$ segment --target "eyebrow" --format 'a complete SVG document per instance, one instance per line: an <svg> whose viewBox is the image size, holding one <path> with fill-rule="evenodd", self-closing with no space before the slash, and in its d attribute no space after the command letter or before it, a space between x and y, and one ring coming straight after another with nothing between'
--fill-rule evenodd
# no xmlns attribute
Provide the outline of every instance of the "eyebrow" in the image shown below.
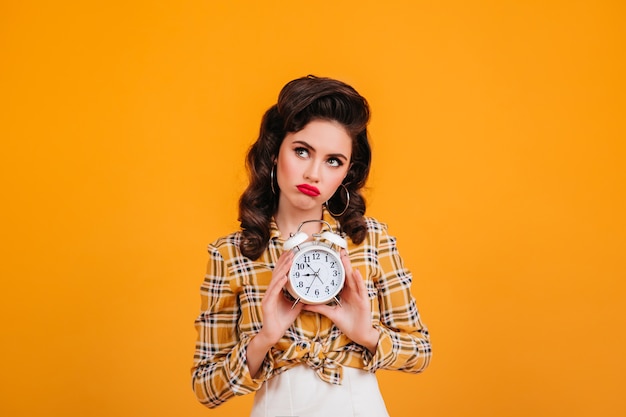
<svg viewBox="0 0 626 417"><path fill-rule="evenodd" d="M298 144L310 150L315 151L316 151L315 148L306 142L301 140L296 140L291 143L293 144ZM344 161L348 161L347 157L341 153L335 153L326 155L328 157L343 159Z"/></svg>

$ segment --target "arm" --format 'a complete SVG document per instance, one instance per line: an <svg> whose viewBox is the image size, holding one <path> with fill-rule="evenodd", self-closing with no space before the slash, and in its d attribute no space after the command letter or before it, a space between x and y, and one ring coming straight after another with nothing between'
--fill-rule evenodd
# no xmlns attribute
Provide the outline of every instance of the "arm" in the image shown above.
<svg viewBox="0 0 626 417"><path fill-rule="evenodd" d="M236 277L229 275L224 257L240 256L233 245L223 245L222 250L224 255L214 246L209 247L210 259L206 276L201 289L202 311L195 323L198 334L193 372L193 386L196 396L201 403L211 408L216 407L233 396L246 394L259 389L272 372L272 363L267 357L268 350L279 340L301 311L302 305L291 309L291 303L282 295L282 289L287 279L286 275L294 255L289 251L281 255L272 273L272 278L259 306L257 295L241 299L237 289L239 284L235 283ZM257 318L264 323L249 323ZM249 330L241 331L240 326Z"/></svg>
<svg viewBox="0 0 626 417"><path fill-rule="evenodd" d="M210 408L216 407L235 395L242 395L256 390L261 386L263 378L253 379L248 369L246 352L250 339L238 329L239 312L238 297L231 284L233 277L229 277L223 256L215 246L209 246L210 257L205 278L201 288L201 312L195 322L197 337L192 374L193 391L200 402Z"/></svg>
<svg viewBox="0 0 626 417"><path fill-rule="evenodd" d="M288 301L283 295L282 290L287 281L287 274L292 263L293 259L293 251L286 251L281 255L272 273L272 279L263 297L261 305L262 309L263 323L262 327L259 331L251 340L247 348L247 353L248 367L250 372L254 377L258 374L267 353L273 345L277 343L294 321L302 309L302 303L292 307L292 302Z"/></svg>
<svg viewBox="0 0 626 417"><path fill-rule="evenodd" d="M389 236L385 225L379 224L373 228L379 230L375 239L378 254L377 271L375 271L374 281L377 297L372 300L374 326L380 330L380 337L374 354L368 358L366 353L366 360L369 370L386 369L417 373L422 371L430 364L431 348L428 330L421 322L414 298L411 293L412 275L404 266L403 261L398 252L395 238Z"/></svg>
<svg viewBox="0 0 626 417"><path fill-rule="evenodd" d="M398 253L394 238L389 236L385 225L370 218L368 228L369 236L359 249L354 250L349 257L343 251L342 258L346 272L346 282L341 294L341 307L334 305L307 305L303 309L326 315L350 339L366 349L363 354L365 369L373 372L379 369L399 370L415 373L423 371L430 363L431 351L428 331L421 322L411 290L412 278L410 272L404 268L402 260ZM358 268L365 268L368 272L367 282L362 276Z"/></svg>

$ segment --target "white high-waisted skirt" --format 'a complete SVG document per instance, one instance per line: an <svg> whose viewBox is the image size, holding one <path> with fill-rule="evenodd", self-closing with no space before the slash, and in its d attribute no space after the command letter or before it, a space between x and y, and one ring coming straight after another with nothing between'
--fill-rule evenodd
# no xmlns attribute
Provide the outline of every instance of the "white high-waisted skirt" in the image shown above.
<svg viewBox="0 0 626 417"><path fill-rule="evenodd" d="M255 395L251 417L389 417L374 374L358 369L343 366L343 374L342 385L334 385L321 380L313 370L305 365L300 365L286 371L264 383Z"/></svg>

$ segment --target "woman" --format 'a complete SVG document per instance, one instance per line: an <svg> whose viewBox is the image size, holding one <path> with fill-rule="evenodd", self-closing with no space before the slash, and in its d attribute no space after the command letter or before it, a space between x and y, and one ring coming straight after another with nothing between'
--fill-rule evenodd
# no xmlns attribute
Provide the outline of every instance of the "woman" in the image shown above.
<svg viewBox="0 0 626 417"><path fill-rule="evenodd" d="M361 193L369 172L371 157L367 128L370 113L367 101L349 85L337 80L308 76L288 82L280 92L277 103L264 114L258 139L249 150L247 160L250 182L240 199L239 210L241 230L219 239L209 246L210 259L207 274L201 289L202 305L196 324L198 335L193 371L193 388L200 402L212 408L234 396L256 392L251 416L388 416L374 373L378 368L417 373L428 367L431 353L428 331L421 321L410 290L412 279L397 251L394 238L388 235L386 225L365 215L365 203ZM284 291L294 252L283 250L283 242L300 228L309 235L320 232L325 224L307 220L325 220L332 230L347 237L347 250L341 249L341 259L347 276L338 303L315 305L297 303Z"/></svg>

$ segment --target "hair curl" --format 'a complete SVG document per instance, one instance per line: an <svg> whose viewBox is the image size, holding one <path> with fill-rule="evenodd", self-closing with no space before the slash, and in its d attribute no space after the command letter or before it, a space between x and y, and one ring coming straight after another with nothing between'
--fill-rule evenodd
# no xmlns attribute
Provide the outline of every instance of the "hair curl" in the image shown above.
<svg viewBox="0 0 626 417"><path fill-rule="evenodd" d="M270 222L278 207L279 188L276 182L271 183L273 167L281 145L287 133L300 131L312 120L328 120L340 123L346 130L352 139L352 155L349 170L342 183L350 194L349 205L343 214L337 217L342 229L354 243L360 244L365 237L366 231L364 216L366 206L361 190L364 186L368 176L371 162L371 150L368 138L367 126L370 116L369 104L353 87L334 79L309 76L290 81L284 86L279 95L277 103L269 108L263 116L258 138L248 151L246 162L249 178L249 184L239 200L239 219L242 231L241 252L251 259L257 259L266 248L270 237ZM326 202L330 213L341 213L347 205L345 193L340 186L337 192Z"/></svg>

